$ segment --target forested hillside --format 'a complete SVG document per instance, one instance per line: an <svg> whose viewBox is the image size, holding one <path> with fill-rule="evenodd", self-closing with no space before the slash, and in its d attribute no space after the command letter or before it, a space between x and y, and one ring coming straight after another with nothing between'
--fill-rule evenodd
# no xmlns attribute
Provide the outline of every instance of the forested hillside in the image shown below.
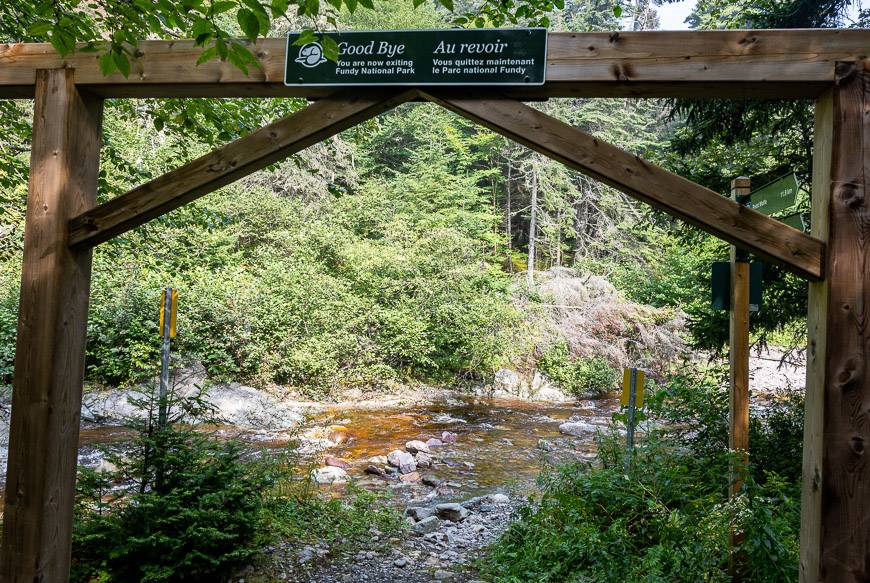
<svg viewBox="0 0 870 583"><path fill-rule="evenodd" d="M491 378L496 370L544 353L550 343L523 312L553 302L536 294L535 271L563 265L612 280L628 300L688 313L696 345L721 347L724 316L707 309L708 261L726 255L726 247L588 178L431 105L409 104L98 248L95 259L87 370L89 381L112 385L126 384L153 372L158 359L154 313L159 288L172 284L182 293L178 350L188 360L200 360L215 378L316 388L409 379L444 382ZM765 179L795 168L806 182L812 117L808 104L791 104L736 130L703 121L724 112L689 104L644 100L574 100L537 103L543 110L615 144L726 193L729 180L740 173ZM110 101L107 105L104 157L100 178L100 199L109 198L305 104L298 100L167 100ZM3 116L14 132L4 147L0 196L4 200L0 372L7 383L11 375L27 163L28 102L3 102ZM449 26L452 15L433 6L394 2L377 9L342 13L338 21L347 28L395 28ZM553 30L607 30L619 28L624 21L592 2L573 2L555 15ZM769 331L802 314L802 285L772 268L767 274L774 299L790 309L760 322ZM638 12L634 27L655 26L654 10Z"/></svg>

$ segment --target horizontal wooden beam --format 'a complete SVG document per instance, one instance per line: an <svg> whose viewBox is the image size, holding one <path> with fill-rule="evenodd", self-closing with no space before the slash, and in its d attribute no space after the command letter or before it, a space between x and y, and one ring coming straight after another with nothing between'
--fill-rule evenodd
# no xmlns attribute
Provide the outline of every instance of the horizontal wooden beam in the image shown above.
<svg viewBox="0 0 870 583"><path fill-rule="evenodd" d="M518 101L500 96L455 91L436 93L421 93L425 97L467 118L603 182L767 260L782 265L801 276L813 280L823 278L824 243L780 222L745 207L715 192L648 162Z"/></svg>
<svg viewBox="0 0 870 583"><path fill-rule="evenodd" d="M99 244L295 153L418 96L414 89L399 92L392 91L375 96L358 97L343 95L323 99L287 117L273 123L159 177L74 218L69 222L69 246L91 246Z"/></svg>
<svg viewBox="0 0 870 583"><path fill-rule="evenodd" d="M546 84L541 87L520 87L505 90L508 96L524 99L555 97L729 97L800 98L815 96L833 83L835 61L864 60L870 53L870 31L855 29L782 30L601 32L597 33L550 33ZM260 39L251 49L263 68L251 68L249 77L228 62L213 61L197 66L196 61L202 50L190 41L142 41L135 52L138 56L127 79L117 72L105 77L100 72L96 54L77 52L62 58L49 44L0 44L0 98L32 97L36 70L50 68L76 68L76 83L104 97L251 97L296 96L318 98L329 94L329 89L284 87L285 39Z"/></svg>

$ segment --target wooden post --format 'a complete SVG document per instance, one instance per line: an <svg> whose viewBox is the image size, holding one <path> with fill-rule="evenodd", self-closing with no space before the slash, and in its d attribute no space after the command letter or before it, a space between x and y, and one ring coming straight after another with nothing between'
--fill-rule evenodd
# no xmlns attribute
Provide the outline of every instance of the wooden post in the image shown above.
<svg viewBox="0 0 870 583"><path fill-rule="evenodd" d="M732 245L731 250L731 272L730 349L729 354L730 370L729 429L729 448L735 456L730 473L730 493L732 497L740 491L743 485L748 462L749 412L749 302L750 274L748 254ZM731 182L732 197L743 206L747 203L751 187L750 178L740 177Z"/></svg>
<svg viewBox="0 0 870 583"><path fill-rule="evenodd" d="M729 474L729 498L738 496L745 482L748 467L749 431L749 309L750 269L748 252L731 245L730 258L730 287L729 365L729 449L732 457ZM733 548L743 542L743 533L734 522L733 514L729 532L729 569L733 582L742 581L742 557L734 553ZM748 205L751 188L750 178L738 177L731 182L731 197L742 206Z"/></svg>
<svg viewBox="0 0 870 583"><path fill-rule="evenodd" d="M826 356L826 327L828 308L828 280L808 283L808 300L807 330L808 336L802 474L800 583L817 583L820 579L821 496L825 366ZM833 92L829 90L815 102L814 151L812 177L811 223L811 236L827 243L829 236L829 211L831 195L831 151L833 123Z"/></svg>
<svg viewBox="0 0 870 583"><path fill-rule="evenodd" d="M71 250L66 246L68 220L95 205L101 134L102 100L78 92L71 68L37 71L32 146L16 350L2 546L0 550L0 580L6 583L63 582L68 580L81 399L91 264L91 249Z"/></svg>
<svg viewBox="0 0 870 583"><path fill-rule="evenodd" d="M870 389L870 339L868 333L870 286L870 204L867 200L870 165L870 64L863 62L838 63L830 115L823 101L816 124L823 126L816 137L816 168L828 162L826 150L830 143L830 176L822 167L814 182L821 190L813 193L814 210L821 208L820 215L812 218L813 230L823 237L827 228L828 245L826 285L811 287L809 311L810 356L807 381L807 420L805 428L805 454L801 552L801 578L806 581L858 583L870 580ZM826 124L831 126L829 140Z"/></svg>

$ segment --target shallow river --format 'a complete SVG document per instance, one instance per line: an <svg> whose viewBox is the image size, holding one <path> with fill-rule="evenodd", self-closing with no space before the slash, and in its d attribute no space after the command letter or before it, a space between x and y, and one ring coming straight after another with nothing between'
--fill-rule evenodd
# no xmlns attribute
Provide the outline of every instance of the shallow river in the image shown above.
<svg viewBox="0 0 870 583"><path fill-rule="evenodd" d="M580 420L605 429L618 405L618 399L610 397L584 400L574 404L531 403L526 401L464 397L454 397L432 404L399 408L357 409L330 409L310 415L297 434L261 432L246 432L247 437L269 447L280 448L298 439L305 466L312 468L321 467L327 454L351 463L347 471L358 485L376 490L392 490L401 501L434 495L431 489L420 483L407 484L394 479L385 480L364 473L371 457L385 455L396 449L403 449L408 441L440 437L445 430L457 434L457 442L432 449L436 462L432 468L420 469L421 474L430 474L450 484L440 497L458 498L501 490L528 491L545 465L565 461L593 458L596 450L594 434L590 433L578 437L561 434L558 426L568 420ZM122 428L100 427L81 431L82 462L92 464L98 461L89 452L94 444L126 440L130 432ZM218 427L218 433L235 433L231 427ZM335 485L322 488L341 493L343 486Z"/></svg>

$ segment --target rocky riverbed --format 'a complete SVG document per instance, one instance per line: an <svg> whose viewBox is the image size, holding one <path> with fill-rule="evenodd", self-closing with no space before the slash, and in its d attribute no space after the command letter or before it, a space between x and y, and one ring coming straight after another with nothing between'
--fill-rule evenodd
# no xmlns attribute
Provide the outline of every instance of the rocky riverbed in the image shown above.
<svg viewBox="0 0 870 583"><path fill-rule="evenodd" d="M347 401L329 404L302 400L273 390L259 390L234 383L210 388L207 399L222 421L207 430L240 437L275 449L291 445L299 452L304 471L327 496L341 496L349 484L386 494L387 503L406 516L407 528L397 535L376 532L360 547L329 546L322 542L269 548L263 564L241 574L236 580L251 583L280 580L319 583L352 581L405 582L453 581L469 583L476 580L473 560L506 529L512 515L536 489L535 480L543 468L564 461L595 460L597 432L622 430L610 421L619 404L616 395L585 400L535 401L531 398L563 399L563 395L537 377L519 385L511 373L503 372L495 389L472 394L425 388L407 389L389 394L350 394ZM130 431L118 426L120 419L138 414L128 401L143 396L139 390L87 391L83 405L79 463L94 467L104 463L99 445L129 438ZM763 406L779 389L802 390L805 371L800 357L781 364L781 354L771 351L751 358L753 406ZM0 402L0 469L4 474L9 405ZM194 373L190 379L179 378L175 390L193 393L202 381Z"/></svg>

